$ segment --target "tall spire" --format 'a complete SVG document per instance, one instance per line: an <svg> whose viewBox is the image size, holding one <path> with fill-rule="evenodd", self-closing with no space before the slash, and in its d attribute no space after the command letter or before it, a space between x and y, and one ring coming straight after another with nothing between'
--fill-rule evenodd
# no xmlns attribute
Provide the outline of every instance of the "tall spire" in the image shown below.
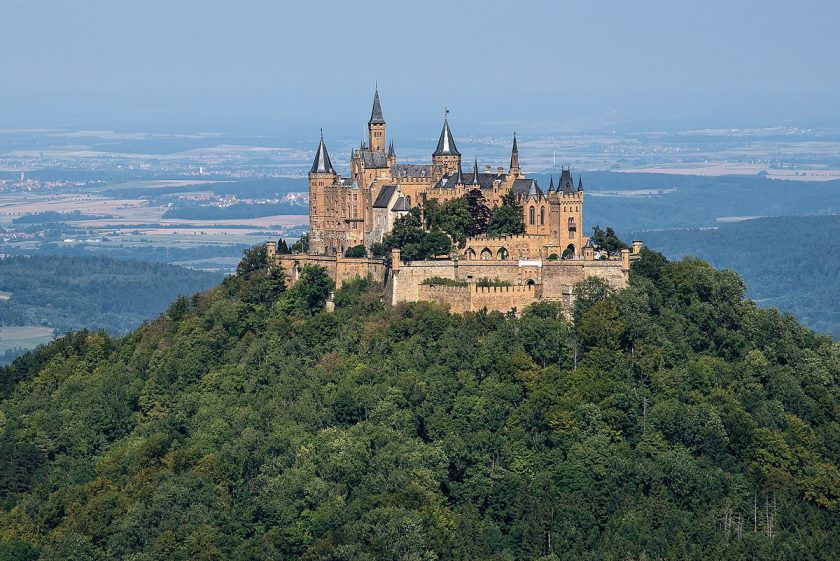
<svg viewBox="0 0 840 561"><path fill-rule="evenodd" d="M323 131L321 131L321 136L319 146L316 153L315 159L309 173L330 173L334 174L336 173L331 163L329 155L323 137Z"/></svg>
<svg viewBox="0 0 840 561"><path fill-rule="evenodd" d="M384 115L383 117L378 90L378 85L377 85L373 102L372 110L370 119L368 124L385 124Z"/></svg>
<svg viewBox="0 0 840 561"><path fill-rule="evenodd" d="M464 178L462 172L461 166L459 164L455 183L457 185L464 185L465 183Z"/></svg>
<svg viewBox="0 0 840 561"><path fill-rule="evenodd" d="M578 189L578 192L582 192L583 190L582 175L579 175Z"/></svg>
<svg viewBox="0 0 840 561"><path fill-rule="evenodd" d="M437 156L452 155L459 156L461 155L456 146L449 127L447 117L448 111L447 109L442 130L438 144L433 156Z"/></svg>
<svg viewBox="0 0 840 561"><path fill-rule="evenodd" d="M388 152L387 157L391 158L395 157L395 151L393 142L392 140L389 144Z"/></svg>
<svg viewBox="0 0 840 561"><path fill-rule="evenodd" d="M510 167L510 171L513 173L518 173L520 169L519 158L519 154L516 134L514 131L513 140L513 144L511 156Z"/></svg>
<svg viewBox="0 0 840 561"><path fill-rule="evenodd" d="M473 174L472 181L472 185L476 185L476 186L480 185L479 179L479 175L477 161L477 157L474 161Z"/></svg>
<svg viewBox="0 0 840 561"><path fill-rule="evenodd" d="M550 193L554 192L555 188L553 177L553 173L550 177L550 183L548 191L548 193Z"/></svg>

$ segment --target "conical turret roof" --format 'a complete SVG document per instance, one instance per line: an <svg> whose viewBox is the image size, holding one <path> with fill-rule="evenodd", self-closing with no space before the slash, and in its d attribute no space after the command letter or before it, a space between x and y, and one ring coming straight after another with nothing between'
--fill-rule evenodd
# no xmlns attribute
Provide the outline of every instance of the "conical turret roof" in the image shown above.
<svg viewBox="0 0 840 561"><path fill-rule="evenodd" d="M323 137L323 133L321 133L320 143L316 153L315 159L309 173L330 173L335 174L335 171L332 165Z"/></svg>
<svg viewBox="0 0 840 561"><path fill-rule="evenodd" d="M436 149L432 156L454 155L459 156L461 155L457 148L448 124L448 119L445 118L439 141Z"/></svg>
<svg viewBox="0 0 840 561"><path fill-rule="evenodd" d="M471 181L472 185L480 185L478 168L477 163L477 157L474 161L473 174L472 179Z"/></svg>
<svg viewBox="0 0 840 561"><path fill-rule="evenodd" d="M372 110L370 119L368 124L385 124L384 115L383 117L378 91L378 87L375 91Z"/></svg>

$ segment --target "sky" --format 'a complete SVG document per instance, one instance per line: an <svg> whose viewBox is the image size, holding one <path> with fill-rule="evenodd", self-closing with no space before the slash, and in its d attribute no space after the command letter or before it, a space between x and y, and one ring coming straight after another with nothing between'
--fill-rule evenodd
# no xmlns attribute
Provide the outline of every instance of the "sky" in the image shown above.
<svg viewBox="0 0 840 561"><path fill-rule="evenodd" d="M669 0L380 1L130 0L0 0L0 127L110 128L117 130L191 131L233 131L251 134L302 134L322 127L335 134L360 136L369 114L374 85L378 82L386 119L401 128L403 136L437 132L445 106L452 121L478 135L518 129L526 132L602 130L609 127L642 130L718 127L779 126L828 127L840 125L840 3L836 0Z"/></svg>

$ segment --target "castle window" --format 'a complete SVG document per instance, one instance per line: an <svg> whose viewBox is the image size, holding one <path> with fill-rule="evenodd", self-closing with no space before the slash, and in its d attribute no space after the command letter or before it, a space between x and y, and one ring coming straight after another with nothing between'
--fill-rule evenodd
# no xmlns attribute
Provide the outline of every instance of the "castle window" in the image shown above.
<svg viewBox="0 0 840 561"><path fill-rule="evenodd" d="M529 224L534 226L535 222L535 209L532 205L529 210Z"/></svg>
<svg viewBox="0 0 840 561"><path fill-rule="evenodd" d="M540 225L544 225L545 221L545 207L541 207L540 212Z"/></svg>

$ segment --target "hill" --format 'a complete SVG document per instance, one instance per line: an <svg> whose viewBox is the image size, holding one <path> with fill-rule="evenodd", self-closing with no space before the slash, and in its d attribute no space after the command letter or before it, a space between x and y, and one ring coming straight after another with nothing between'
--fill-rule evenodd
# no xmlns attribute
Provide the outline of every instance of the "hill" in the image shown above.
<svg viewBox="0 0 840 561"><path fill-rule="evenodd" d="M840 340L840 312L835 305L840 299L840 255L836 252L835 240L840 239L840 215L826 216L794 216L754 219L736 223L720 224L714 228L638 232L629 234L630 239L642 239L671 258L681 258L687 255L697 256L721 268L733 269L742 275L748 286L748 295L762 306L772 306L796 316L802 323L815 330L832 335L836 340Z"/></svg>
<svg viewBox="0 0 840 561"><path fill-rule="evenodd" d="M309 559L313 560L714 559L836 559L840 553L840 347L786 316L744 300L744 285L737 275L691 259L670 263L649 250L633 267L630 287L615 294L595 279L580 286L571 324L552 303L532 306L519 317L494 313L454 315L426 302L384 308L377 285L357 280L336 292L334 314L322 311L331 283L319 269L304 269L301 281L289 290L251 254L219 288L176 302L157 320L118 340L92 332L76 332L21 358L0 373L0 559Z"/></svg>
<svg viewBox="0 0 840 561"><path fill-rule="evenodd" d="M114 335L123 335L134 329L143 321L156 317L180 294L191 294L208 288L219 282L221 275L192 270L170 265L87 256L38 256L8 256L0 260L0 326L23 326L48 327L60 333L83 329L103 329Z"/></svg>

